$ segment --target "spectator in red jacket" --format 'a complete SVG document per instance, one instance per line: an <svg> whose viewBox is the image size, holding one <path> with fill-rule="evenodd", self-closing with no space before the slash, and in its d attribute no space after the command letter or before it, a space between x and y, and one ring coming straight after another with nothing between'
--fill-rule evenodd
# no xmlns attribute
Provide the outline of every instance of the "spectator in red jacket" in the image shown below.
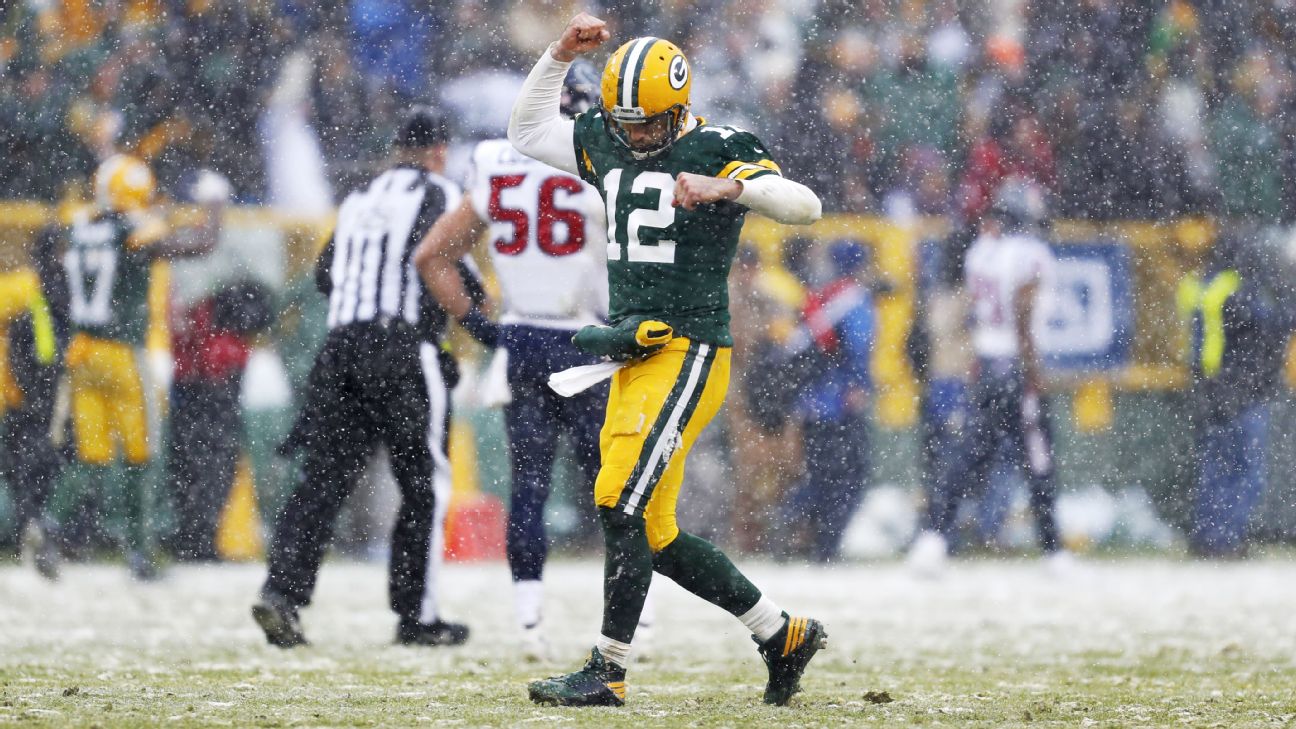
<svg viewBox="0 0 1296 729"><path fill-rule="evenodd" d="M176 528L167 545L175 558L181 561L217 561L215 538L220 513L230 491L243 436L242 408L240 402L241 378L251 350L250 336L268 327L273 314L269 295L264 287L251 281L228 285L188 309L176 323L173 347L175 366L172 386L166 476L175 512Z"/></svg>

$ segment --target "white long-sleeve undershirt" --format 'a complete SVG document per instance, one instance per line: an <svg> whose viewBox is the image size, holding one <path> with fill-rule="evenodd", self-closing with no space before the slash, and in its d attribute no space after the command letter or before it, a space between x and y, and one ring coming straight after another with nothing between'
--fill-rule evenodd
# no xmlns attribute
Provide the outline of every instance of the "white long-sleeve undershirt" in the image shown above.
<svg viewBox="0 0 1296 729"><path fill-rule="evenodd" d="M815 193L802 184L771 173L756 178L739 181L743 188L735 202L780 223L798 225L811 224L822 216L822 203Z"/></svg>
<svg viewBox="0 0 1296 729"><path fill-rule="evenodd" d="M575 122L562 117L559 112L562 85L571 63L556 60L547 49L526 78L512 111L508 131L508 139L521 153L576 176L579 172L573 139ZM778 175L767 174L754 179L739 181L743 188L735 202L778 222L788 224L808 224L820 218L822 213L821 203L816 194L806 186Z"/></svg>
<svg viewBox="0 0 1296 729"><path fill-rule="evenodd" d="M574 144L574 122L560 116L561 88L571 63L556 60L547 49L525 80L513 107L508 129L508 138L515 148L524 154L570 174L579 174Z"/></svg>

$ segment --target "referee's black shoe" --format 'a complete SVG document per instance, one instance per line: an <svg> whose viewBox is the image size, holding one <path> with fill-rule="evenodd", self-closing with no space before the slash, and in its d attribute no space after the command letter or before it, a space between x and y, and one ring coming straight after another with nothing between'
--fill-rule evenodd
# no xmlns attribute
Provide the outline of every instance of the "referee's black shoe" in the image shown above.
<svg viewBox="0 0 1296 729"><path fill-rule="evenodd" d="M403 645L428 646L456 646L464 644L469 636L469 628L463 624L449 622L439 619L431 623L423 623L416 621L401 621L397 627L396 643Z"/></svg>
<svg viewBox="0 0 1296 729"><path fill-rule="evenodd" d="M261 594L261 599L251 607L252 616L263 631L269 644L280 648L287 649L309 644L300 624L297 607L291 604L286 597L275 592L266 591Z"/></svg>

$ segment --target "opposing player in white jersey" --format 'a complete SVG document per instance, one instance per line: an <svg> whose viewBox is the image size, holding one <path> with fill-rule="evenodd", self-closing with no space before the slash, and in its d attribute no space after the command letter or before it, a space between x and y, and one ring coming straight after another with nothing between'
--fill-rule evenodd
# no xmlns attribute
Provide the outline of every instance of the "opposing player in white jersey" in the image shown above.
<svg viewBox="0 0 1296 729"><path fill-rule="evenodd" d="M1030 506L1036 520L1039 541L1052 566L1063 569L1070 557L1060 549L1054 514L1055 496L1053 444L1041 385L1041 362L1031 327L1044 292L1052 288L1056 264L1048 245L1038 236L1037 227L1044 214L1043 194L1037 186L1012 178L1001 187L979 237L970 246L964 260L965 283L971 299L971 340L975 358L970 396L970 410L961 457L952 459L952 468L937 477L927 529L915 543L910 560L918 568L929 570L939 567L947 555L959 502L966 496L984 493L988 474L998 454L1023 471L1030 489Z"/></svg>
<svg viewBox="0 0 1296 729"><path fill-rule="evenodd" d="M414 255L415 263L433 295L468 332L488 347L500 347L506 352L510 400L504 408L513 479L506 547L526 656L535 659L543 658L541 577L547 552L544 515L558 435L567 432L585 484L590 491L599 467L599 436L607 386L593 388L571 398L561 398L546 385L550 373L596 361L570 343L575 332L585 325L603 323L607 313L606 228L603 204L598 192L578 178L520 154L506 139L482 141L473 152L468 198L434 225ZM489 231L487 247L502 290L500 323L491 322L471 303L455 273L454 262L470 252L484 231ZM600 76L590 63L573 64L564 84L563 114L574 115L597 103Z"/></svg>

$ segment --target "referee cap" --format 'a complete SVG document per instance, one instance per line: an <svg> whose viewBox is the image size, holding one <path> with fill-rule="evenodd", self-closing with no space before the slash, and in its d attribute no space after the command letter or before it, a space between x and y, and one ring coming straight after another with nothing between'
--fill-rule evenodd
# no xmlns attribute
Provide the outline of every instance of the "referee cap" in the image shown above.
<svg viewBox="0 0 1296 729"><path fill-rule="evenodd" d="M405 115L397 129L393 142L395 147L412 148L428 147L448 143L450 138L448 123L443 115L428 105L414 105Z"/></svg>

